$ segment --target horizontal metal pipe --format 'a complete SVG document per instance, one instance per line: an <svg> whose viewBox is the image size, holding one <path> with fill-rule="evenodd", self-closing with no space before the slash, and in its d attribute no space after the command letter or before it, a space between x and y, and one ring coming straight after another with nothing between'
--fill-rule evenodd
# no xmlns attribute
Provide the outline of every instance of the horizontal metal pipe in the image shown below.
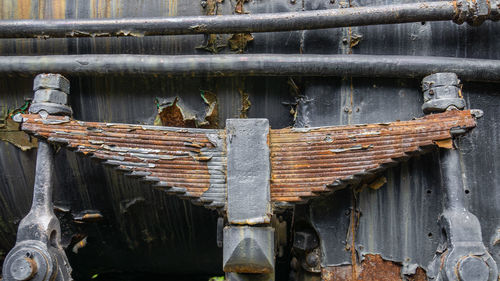
<svg viewBox="0 0 500 281"><path fill-rule="evenodd" d="M190 77L201 76L331 76L419 78L437 72L455 72L462 80L475 81L493 81L500 82L500 60L474 59L443 57L419 56L352 55L291 55L269 54L252 54L250 55L195 55L173 56L143 55L62 55L40 56L0 56L0 73L11 75L16 74L36 74L46 72L79 75L100 75L115 74L138 75L147 74L168 75Z"/></svg>
<svg viewBox="0 0 500 281"><path fill-rule="evenodd" d="M216 33L265 32L319 29L341 27L415 22L426 21L438 21L451 20L456 17L458 12L454 1L442 1L438 2L429 2L363 7L280 13L250 14L237 15L148 18L94 19L38 20L6 20L0 21L0 38L34 38L38 37L49 38L103 36L142 36Z"/></svg>

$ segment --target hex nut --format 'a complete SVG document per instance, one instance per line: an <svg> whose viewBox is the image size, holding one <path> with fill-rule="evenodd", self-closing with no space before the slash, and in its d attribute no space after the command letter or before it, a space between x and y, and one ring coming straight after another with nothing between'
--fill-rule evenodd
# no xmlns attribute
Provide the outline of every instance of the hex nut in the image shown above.
<svg viewBox="0 0 500 281"><path fill-rule="evenodd" d="M456 73L448 72L444 72L442 73L437 73L424 77L422 81L422 91L426 91L433 88L443 86L458 86L460 85L460 81Z"/></svg>
<svg viewBox="0 0 500 281"><path fill-rule="evenodd" d="M63 76L59 74L54 74L51 73L47 74L40 74L35 77L34 82L33 90L36 91L40 89L49 89L58 90L68 94L70 93L70 83L68 79Z"/></svg>
<svg viewBox="0 0 500 281"><path fill-rule="evenodd" d="M68 101L68 95L64 92L58 90L48 89L40 89L35 92L34 96L33 103L43 103L43 102L59 104L63 105L67 105Z"/></svg>
<svg viewBox="0 0 500 281"><path fill-rule="evenodd" d="M299 231L295 232L294 240L293 245L294 248L303 251L308 251L318 247L319 243L315 233L313 231L307 230L303 230L305 231Z"/></svg>

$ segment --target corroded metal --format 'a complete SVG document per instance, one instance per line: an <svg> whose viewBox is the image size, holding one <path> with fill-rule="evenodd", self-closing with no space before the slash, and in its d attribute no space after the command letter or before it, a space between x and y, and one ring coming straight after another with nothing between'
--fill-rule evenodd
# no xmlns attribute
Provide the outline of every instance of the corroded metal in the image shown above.
<svg viewBox="0 0 500 281"><path fill-rule="evenodd" d="M450 129L459 127L466 130L475 127L474 118L469 111L451 111L440 114L436 114L413 120L381 124L375 124L297 129L293 128L280 129L271 131L271 156L272 170L271 193L272 200L276 202L300 202L316 196L322 193L329 192L350 183L368 179L385 168L399 161L408 159L409 154L422 152L426 148L436 145L435 141L448 140L452 138Z"/></svg>
<svg viewBox="0 0 500 281"><path fill-rule="evenodd" d="M424 281L428 280L424 269L420 267L416 267L412 272L405 272L404 267L400 264L391 261L385 260L379 255L368 254L360 264L354 267L350 265L326 267L322 269L322 280L327 281L341 281L352 280L375 281L383 280L386 281L398 281L402 280L415 281Z"/></svg>
<svg viewBox="0 0 500 281"><path fill-rule="evenodd" d="M156 187L163 189L170 193L178 195L183 198L194 199L195 203L203 204L208 207L222 207L225 197L225 167L226 157L223 144L224 140L224 132L216 130L191 129L179 128L75 121L65 117L50 116L46 118L36 115L23 115L24 121L22 129L41 137L47 138L49 142L61 143L78 152L104 161L104 164L114 166L119 170L127 172L127 175L140 178L145 181L154 183Z"/></svg>
<svg viewBox="0 0 500 281"><path fill-rule="evenodd" d="M452 139L451 128L461 128L462 133L476 126L472 111L450 111L409 121L400 121L391 123L344 126L298 129L292 128L270 130L271 168L271 201L285 203L303 202L308 199L360 180L369 180L374 174L399 161L405 160L413 153L422 153L426 148L440 145L442 141ZM126 172L131 176L135 176L154 183L171 193L214 207L224 207L226 186L225 177L226 154L224 141L226 132L220 130L179 128L75 121L67 117L49 116L45 119L38 115L23 115L22 129L38 137L47 139L51 142L64 144L69 148L101 160Z"/></svg>

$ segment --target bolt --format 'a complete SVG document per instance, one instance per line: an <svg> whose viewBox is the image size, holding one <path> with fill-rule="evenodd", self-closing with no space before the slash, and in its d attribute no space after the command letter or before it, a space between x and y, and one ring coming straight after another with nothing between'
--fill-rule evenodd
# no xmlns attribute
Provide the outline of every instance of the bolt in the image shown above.
<svg viewBox="0 0 500 281"><path fill-rule="evenodd" d="M458 267L458 271L460 280L465 281L487 281L489 277L489 268L487 264L483 260L478 257L472 256L467 256L459 263Z"/></svg>
<svg viewBox="0 0 500 281"><path fill-rule="evenodd" d="M296 4L296 0L290 0L291 5L292 4Z"/></svg>
<svg viewBox="0 0 500 281"><path fill-rule="evenodd" d="M32 258L28 257L20 257L13 262L10 269L11 276L16 280L21 281L30 280L37 272L37 263Z"/></svg>
<svg viewBox="0 0 500 281"><path fill-rule="evenodd" d="M29 110L29 113L36 114L44 110L49 114L54 115L72 115L72 111L68 104L68 96L70 88L69 80L59 74L40 74L35 77L33 89L35 90L34 98Z"/></svg>
<svg viewBox="0 0 500 281"><path fill-rule="evenodd" d="M311 267L315 267L319 265L319 256L314 252L310 252L306 257L306 263Z"/></svg>

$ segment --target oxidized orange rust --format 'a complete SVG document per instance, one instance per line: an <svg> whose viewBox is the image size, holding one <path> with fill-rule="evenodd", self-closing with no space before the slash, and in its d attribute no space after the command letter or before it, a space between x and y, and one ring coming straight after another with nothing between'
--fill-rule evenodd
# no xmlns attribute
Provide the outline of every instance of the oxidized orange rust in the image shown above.
<svg viewBox="0 0 500 281"><path fill-rule="evenodd" d="M271 142L271 161L272 169L271 196L274 201L297 202L316 196L322 192L328 192L337 180L338 185L348 182L357 176L361 179L374 174L386 165L408 158L408 154L417 152L422 148L435 146L435 142L444 143L441 141L451 139L450 129L456 127L468 129L475 127L475 121L470 111L450 111L445 113L429 115L415 120L380 124L326 127L306 129L295 129L291 128L272 130L270 134Z"/></svg>
<svg viewBox="0 0 500 281"><path fill-rule="evenodd" d="M475 127L475 121L470 111L451 111L432 115L410 121L376 124L299 129L290 128L271 130L269 140L271 155L271 197L273 201L288 202L299 202L357 180L374 180L375 173L398 161L406 160L413 153L419 153L424 148L440 146L450 147L452 136L449 129L459 127L467 130ZM44 120L38 115L24 115L23 130L53 142L65 143L70 148L106 161L110 164L150 181L163 183L167 187L181 188L186 192L179 192L182 196L194 198L202 196L209 188L211 178L208 167L209 162L220 169L224 168L225 149L218 148L208 153L203 152L215 148L204 130L175 128L149 127L138 125L114 124L75 121L64 117L50 116L48 120ZM219 134L223 138L224 130L205 130ZM225 179L219 179L218 184L225 184Z"/></svg>
<svg viewBox="0 0 500 281"><path fill-rule="evenodd" d="M209 188L210 180L207 164L209 157L202 154L202 149L214 147L205 134L188 132L180 128L176 130L153 130L140 125L110 124L94 122L83 122L72 120L65 121L64 117L50 116L50 121L59 120L61 124L51 124L43 121L39 115L22 115L25 119L21 129L40 137L49 139L49 141L65 143L69 149L74 149L84 154L90 154L99 159L111 161L120 169L132 172L144 172L146 176L157 182L164 182L170 187L184 188L186 192L181 196L190 197L199 197Z"/></svg>
<svg viewBox="0 0 500 281"><path fill-rule="evenodd" d="M423 281L428 279L425 272L422 268L418 267L414 275L406 276L403 280L401 272L402 265L391 261L383 260L380 255L369 254L364 256L365 258L361 264L357 265L356 276L353 277L352 265L326 267L322 269L322 280L327 281L350 281L354 280L367 281L378 281L382 280L387 281L401 281L405 280L416 281Z"/></svg>

